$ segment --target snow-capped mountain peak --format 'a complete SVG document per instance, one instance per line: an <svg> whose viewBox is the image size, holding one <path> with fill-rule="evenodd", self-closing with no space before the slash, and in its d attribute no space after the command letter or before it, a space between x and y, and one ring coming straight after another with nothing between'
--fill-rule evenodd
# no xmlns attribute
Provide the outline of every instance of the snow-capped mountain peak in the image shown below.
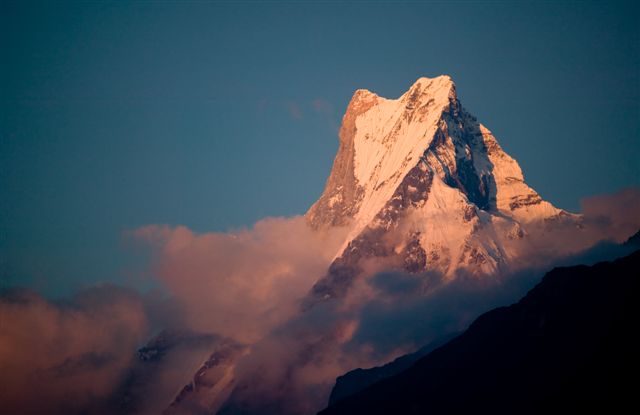
<svg viewBox="0 0 640 415"><path fill-rule="evenodd" d="M323 223L344 224L347 219L356 219L362 226L370 221L390 197L399 183L424 153L434 135L442 111L456 102L455 87L450 77L441 76L433 79L420 78L407 92L397 99L385 99L365 89L357 90L347 108L340 133L340 148L325 192L321 198L311 209L308 216L315 226Z"/></svg>
<svg viewBox="0 0 640 415"><path fill-rule="evenodd" d="M314 289L315 294L331 297L348 288L352 280L364 272L364 261L374 258L393 267L412 272L438 271L446 276L451 276L462 270L479 275L490 274L507 265L515 254L509 240L525 238L527 226L559 218L580 219L550 205L526 184L521 170L516 161L504 152L491 132L462 107L457 97L455 84L449 76L444 75L434 78L420 78L398 99L387 99L365 89L355 91L343 118L338 154L323 194L307 213L307 218L312 227L345 226L349 228L348 236L325 277L319 280Z"/></svg>

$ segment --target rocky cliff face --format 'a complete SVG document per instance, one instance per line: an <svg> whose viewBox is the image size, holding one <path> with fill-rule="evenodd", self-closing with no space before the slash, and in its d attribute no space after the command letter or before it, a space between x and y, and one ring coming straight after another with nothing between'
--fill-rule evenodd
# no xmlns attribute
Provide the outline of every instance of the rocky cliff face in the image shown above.
<svg viewBox="0 0 640 415"><path fill-rule="evenodd" d="M355 279L365 271L366 263L375 260L387 267L414 273L436 271L448 279L463 271L475 275L492 274L507 266L517 254L515 240L526 238L528 228L559 220L579 222L580 218L556 208L544 200L524 182L522 171L516 161L504 152L491 132L461 106L453 81L447 75L431 79L421 78L404 94L396 100L386 99L366 90L357 90L347 109L340 132L340 145L331 174L321 197L306 214L308 222L315 228L347 226L350 234L326 275L314 287L311 301L343 295Z"/></svg>

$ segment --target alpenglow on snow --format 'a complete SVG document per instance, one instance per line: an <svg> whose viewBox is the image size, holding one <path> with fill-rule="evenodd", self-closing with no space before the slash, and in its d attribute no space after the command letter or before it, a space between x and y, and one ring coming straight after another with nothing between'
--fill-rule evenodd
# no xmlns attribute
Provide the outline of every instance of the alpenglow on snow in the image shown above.
<svg viewBox="0 0 640 415"><path fill-rule="evenodd" d="M347 235L324 276L320 277L303 300L299 316L303 316L318 303L331 300L345 300L355 284L379 271L398 271L416 275L416 279L423 282L422 291L463 274L480 278L508 270L516 260L540 247L532 246L532 233L558 230L562 226L580 226L582 217L551 206L526 184L517 162L504 152L490 131L463 109L457 97L454 83L448 75L431 79L420 78L398 99L386 99L366 90L355 91L342 120L339 149L322 196L306 213L307 223L318 232L340 228ZM214 413L225 404L244 408L243 393L256 386L244 378L236 385L236 364L254 347L223 341L214 348L209 357L196 372L191 382L184 386L172 402L166 413L182 413L183 408L202 407ZM311 340L302 360L321 353L323 349ZM322 341L334 340L341 331L329 324ZM272 404L269 397L263 396L265 408ZM242 413L264 413L258 410ZM294 359L295 364L305 365Z"/></svg>
<svg viewBox="0 0 640 415"><path fill-rule="evenodd" d="M357 90L350 101L342 122L339 149L323 194L305 215L313 228L348 226L348 238L324 277L314 285L311 299L320 300L343 295L356 278L363 273L366 261L374 259L388 267L411 273L434 271L449 279L462 271L478 276L492 274L508 266L510 261L517 257L523 243L516 240L526 239L527 229L560 221L578 223L581 217L557 208L545 201L525 183L519 164L504 152L491 132L460 105L454 83L448 75L433 78L420 78L399 99L386 99L366 90Z"/></svg>

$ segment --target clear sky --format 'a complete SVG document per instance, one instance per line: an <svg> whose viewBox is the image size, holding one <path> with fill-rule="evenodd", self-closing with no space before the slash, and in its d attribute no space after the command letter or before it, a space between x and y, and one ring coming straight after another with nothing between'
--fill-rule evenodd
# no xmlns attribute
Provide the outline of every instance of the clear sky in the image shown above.
<svg viewBox="0 0 640 415"><path fill-rule="evenodd" d="M53 294L100 280L124 281L133 256L121 233L148 224L183 224L197 231L225 230L248 226L263 217L302 214L321 193L338 145L337 128L354 89L365 88L392 99L400 95L420 76L452 75L463 105L493 131L504 148L521 163L527 182L544 197L560 207L577 211L580 198L640 184L640 19L638 6L619 2L339 2L299 3L295 2L119 1L55 2L1 1L0 15L0 285L28 285Z"/></svg>

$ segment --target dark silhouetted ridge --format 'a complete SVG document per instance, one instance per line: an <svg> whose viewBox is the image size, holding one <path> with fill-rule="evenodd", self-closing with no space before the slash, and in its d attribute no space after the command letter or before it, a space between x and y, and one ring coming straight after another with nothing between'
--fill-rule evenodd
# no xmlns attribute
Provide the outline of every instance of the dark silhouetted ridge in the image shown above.
<svg viewBox="0 0 640 415"><path fill-rule="evenodd" d="M545 413L608 413L637 412L638 403L636 396L637 368L638 280L640 276L640 250L624 258L591 266L578 266L554 269L518 303L493 310L480 316L463 334L419 360L408 369L341 400L323 411L323 415L346 414L406 414L499 413L522 414Z"/></svg>
<svg viewBox="0 0 640 415"><path fill-rule="evenodd" d="M407 369L418 360L450 340L456 335L452 334L436 340L421 348L415 352L401 356L388 363L381 366L364 369L360 368L352 370L337 378L329 399L329 406L346 397L354 394L381 380L397 374Z"/></svg>

